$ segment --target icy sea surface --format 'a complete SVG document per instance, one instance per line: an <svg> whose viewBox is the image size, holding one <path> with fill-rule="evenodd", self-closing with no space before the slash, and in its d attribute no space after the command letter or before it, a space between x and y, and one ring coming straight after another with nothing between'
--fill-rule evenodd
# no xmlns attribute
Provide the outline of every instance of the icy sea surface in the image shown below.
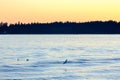
<svg viewBox="0 0 120 80"><path fill-rule="evenodd" d="M0 80L120 80L120 35L0 35Z"/></svg>

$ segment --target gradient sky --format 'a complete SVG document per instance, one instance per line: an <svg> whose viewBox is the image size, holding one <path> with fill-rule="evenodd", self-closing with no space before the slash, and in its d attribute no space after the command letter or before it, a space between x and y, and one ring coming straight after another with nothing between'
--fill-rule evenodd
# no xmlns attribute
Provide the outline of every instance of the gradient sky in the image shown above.
<svg viewBox="0 0 120 80"><path fill-rule="evenodd" d="M82 22L86 21L105 20L113 20L120 21L120 0L0 0L0 21L12 23L14 23L19 21L27 23L30 22L46 22L63 21L71 21Z"/></svg>

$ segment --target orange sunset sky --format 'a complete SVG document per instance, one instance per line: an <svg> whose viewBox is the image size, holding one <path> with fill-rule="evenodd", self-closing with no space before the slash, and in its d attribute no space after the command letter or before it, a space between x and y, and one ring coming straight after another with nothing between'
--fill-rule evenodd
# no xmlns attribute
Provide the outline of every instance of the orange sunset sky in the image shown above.
<svg viewBox="0 0 120 80"><path fill-rule="evenodd" d="M61 21L65 22L66 21L83 22L88 21L103 20L101 21L109 20L113 20L120 21L120 0L0 0L0 21L11 23L15 23L19 21L22 22L26 23L33 22L48 22Z"/></svg>

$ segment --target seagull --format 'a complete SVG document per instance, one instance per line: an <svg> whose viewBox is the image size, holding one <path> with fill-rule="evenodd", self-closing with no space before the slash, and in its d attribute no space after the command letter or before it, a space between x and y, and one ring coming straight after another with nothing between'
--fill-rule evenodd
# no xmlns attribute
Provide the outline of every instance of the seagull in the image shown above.
<svg viewBox="0 0 120 80"><path fill-rule="evenodd" d="M67 58L63 63L64 64L66 64L68 62Z"/></svg>

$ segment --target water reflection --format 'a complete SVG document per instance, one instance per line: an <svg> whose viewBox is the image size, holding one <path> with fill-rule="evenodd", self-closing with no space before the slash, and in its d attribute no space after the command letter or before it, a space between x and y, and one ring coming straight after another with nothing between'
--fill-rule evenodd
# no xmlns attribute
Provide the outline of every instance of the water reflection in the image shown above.
<svg viewBox="0 0 120 80"><path fill-rule="evenodd" d="M12 35L7 35L5 36L1 36L0 39L0 46L1 44L0 51L0 76L1 80L119 80L120 68L120 53L119 55L120 49L119 50L120 40L120 36L112 36L112 35L107 37L102 35L98 36L84 35L67 35L59 36L53 35L53 36L47 35L39 35L35 36L31 35L22 35L16 38L16 35L10 36ZM112 44L114 40L118 44ZM48 36L50 38L48 42ZM3 40L5 39L3 38L9 38L7 39Z"/></svg>

